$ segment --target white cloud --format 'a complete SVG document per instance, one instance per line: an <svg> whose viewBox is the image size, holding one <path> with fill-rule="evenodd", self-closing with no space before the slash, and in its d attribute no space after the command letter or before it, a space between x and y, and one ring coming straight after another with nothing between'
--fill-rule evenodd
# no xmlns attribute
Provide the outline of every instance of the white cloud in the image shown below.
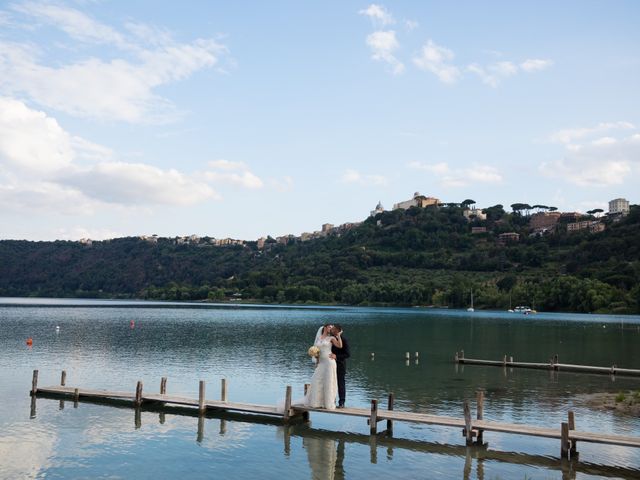
<svg viewBox="0 0 640 480"><path fill-rule="evenodd" d="M477 183L492 184L501 183L503 179L501 174L496 168L486 165L473 165L466 168L453 169L445 162L441 162L432 164L416 161L408 163L409 168L428 172L434 175L443 187L462 187Z"/></svg>
<svg viewBox="0 0 640 480"><path fill-rule="evenodd" d="M347 169L340 178L340 182L350 184L358 184L358 185L375 187L384 186L388 185L388 181L386 177L382 175L376 174L362 174L356 170L352 169Z"/></svg>
<svg viewBox="0 0 640 480"><path fill-rule="evenodd" d="M114 161L111 150L78 137L73 137L60 126L55 119L38 110L31 109L18 100L0 97L0 202L5 208L58 211L63 213L90 214L108 203L127 206L148 205L191 205L218 196L212 187L202 180L175 170L164 170L148 165ZM81 159L89 165L79 166Z"/></svg>
<svg viewBox="0 0 640 480"><path fill-rule="evenodd" d="M198 71L216 66L227 51L226 47L210 39L199 39L189 43L177 43L169 35L153 28L130 23L126 26L136 34L131 36L94 20L78 10L52 4L31 2L15 7L16 12L26 16L25 24L31 24L35 20L45 22L61 30L74 40L73 49L64 51L66 56L71 50L80 55L82 45L100 44L111 50L105 53L110 58L82 57L63 63L49 60L56 48L67 48L64 44L43 45L39 47L33 43L10 43L0 41L0 62L3 72L0 82L0 91L6 94L26 96L40 105L80 117L89 117L138 123L156 123L170 121L176 118L176 109L170 102L154 93L158 87L186 79Z"/></svg>
<svg viewBox="0 0 640 480"><path fill-rule="evenodd" d="M47 116L44 112L30 109L24 103L10 98L0 97L0 166L4 164L8 168L43 174L49 173L70 165L74 156L73 141L70 135L62 129L55 119Z"/></svg>
<svg viewBox="0 0 640 480"><path fill-rule="evenodd" d="M403 73L405 69L404 64L397 59L394 55L394 52L400 47L396 37L395 31L377 31L367 36L366 43L372 51L372 58L377 61L383 61L389 64L394 74L399 74Z"/></svg>
<svg viewBox="0 0 640 480"><path fill-rule="evenodd" d="M375 23L383 25L387 25L396 23L393 16L388 12L384 6L375 4L371 4L365 9L359 11L358 14L367 16Z"/></svg>
<svg viewBox="0 0 640 480"><path fill-rule="evenodd" d="M552 142L568 144L580 139L593 135L597 135L612 131L621 130L635 130L636 128L634 124L626 121L621 121L617 122L602 122L593 127L568 128L560 130L551 134L549 138Z"/></svg>
<svg viewBox="0 0 640 480"><path fill-rule="evenodd" d="M477 64L472 64L467 67L467 70L478 75L484 83L494 88L495 88L500 84L503 79L516 75L518 72L518 67L510 61L503 61L501 62L497 62L484 68Z"/></svg>
<svg viewBox="0 0 640 480"><path fill-rule="evenodd" d="M59 183L77 188L87 196L108 203L128 205L176 205L185 206L199 203L207 199L218 198L216 192L206 183L193 178L174 169L163 170L150 165L119 162L103 162L91 167L60 172L57 178Z"/></svg>
<svg viewBox="0 0 640 480"><path fill-rule="evenodd" d="M235 162L221 159L208 162L208 165L211 170L207 171L204 175L207 180L213 183L226 184L230 184L249 189L261 189L264 185L263 180L249 170L249 168L242 162Z"/></svg>
<svg viewBox="0 0 640 480"><path fill-rule="evenodd" d="M420 56L413 58L413 62L419 69L430 72L436 75L441 82L448 84L452 84L458 81L461 76L460 69L451 63L454 58L454 54L450 49L440 46L430 40L422 48Z"/></svg>
<svg viewBox="0 0 640 480"><path fill-rule="evenodd" d="M544 70L552 66L554 61L547 59L528 59L520 63L520 68L524 71L529 73Z"/></svg>
<svg viewBox="0 0 640 480"><path fill-rule="evenodd" d="M539 168L542 173L548 176L581 186L601 186L618 185L628 182L637 181L640 159L640 133L628 131L637 129L632 123L622 122L604 122L592 127L563 129L550 135L550 141L564 145L564 151L558 160L542 163ZM606 132L607 136L600 136Z"/></svg>

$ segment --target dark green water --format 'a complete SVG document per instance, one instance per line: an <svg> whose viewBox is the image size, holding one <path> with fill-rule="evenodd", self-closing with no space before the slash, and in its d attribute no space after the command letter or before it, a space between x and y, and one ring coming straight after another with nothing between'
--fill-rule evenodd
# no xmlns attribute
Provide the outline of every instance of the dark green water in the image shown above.
<svg viewBox="0 0 640 480"><path fill-rule="evenodd" d="M221 307L123 302L0 300L0 478L317 478L575 478L640 478L640 450L588 444L579 445L580 463L572 465L559 461L559 441L486 432L487 449L465 447L460 430L395 423L394 438L369 439L366 420L328 415L312 415L311 424L285 428L276 424L248 422L241 419L206 418L199 427L195 417L144 411L137 421L133 409L82 403L75 409L73 403L39 398L32 419L29 394L32 369L40 370L39 385L56 385L62 369L67 371L67 385L133 391L138 380L156 392L162 375L168 377L168 393L197 396L199 379L206 379L208 398L218 398L221 378L228 378L229 400L277 404L290 384L300 395L313 370L306 352L320 323L341 323L352 347L347 379L348 405L368 407L371 398L386 399L388 392L395 392L397 409L461 417L464 399L473 400L477 388L486 390L485 419L559 428L569 409L575 410L578 429L640 436L640 419L591 409L579 399L582 393L640 390L640 379L568 373L472 366L457 369L452 360L455 352L463 348L467 357L501 359L504 353L522 361L545 361L554 354L567 363L640 368L640 318L557 314L522 315L503 312L461 312L414 309ZM30 349L24 343L29 336L35 341ZM406 351L411 352L411 362L405 362Z"/></svg>

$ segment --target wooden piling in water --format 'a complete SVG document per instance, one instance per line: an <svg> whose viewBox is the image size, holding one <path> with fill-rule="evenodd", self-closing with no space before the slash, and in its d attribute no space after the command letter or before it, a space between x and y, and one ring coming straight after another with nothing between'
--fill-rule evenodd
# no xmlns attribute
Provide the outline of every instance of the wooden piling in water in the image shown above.
<svg viewBox="0 0 640 480"><path fill-rule="evenodd" d="M285 399L284 410L283 419L284 423L288 423L290 418L290 414L292 398L292 387L287 385L286 390Z"/></svg>
<svg viewBox="0 0 640 480"><path fill-rule="evenodd" d="M477 416L477 420L483 420L484 404L484 390L477 390L476 395ZM478 429L476 443L481 445L483 442L483 429Z"/></svg>
<svg viewBox="0 0 640 480"><path fill-rule="evenodd" d="M205 381L200 379L199 384L199 405L198 407L200 414L204 414L206 410L205 397Z"/></svg>
<svg viewBox="0 0 640 480"><path fill-rule="evenodd" d="M378 413L378 400L374 398L371 402L371 410L369 422L370 426L370 431L371 435L375 435L377 432L377 425L378 419L377 421Z"/></svg>
<svg viewBox="0 0 640 480"><path fill-rule="evenodd" d="M61 375L61 381L60 385L63 386L65 386L66 382L66 374L67 376L66 370L62 370Z"/></svg>
<svg viewBox="0 0 640 480"><path fill-rule="evenodd" d="M137 408L138 407L142 404L142 390L143 386L142 381L138 381L136 386L136 390L134 404Z"/></svg>
<svg viewBox="0 0 640 480"><path fill-rule="evenodd" d="M168 377L163 377L161 378L160 387L160 393L161 395L165 395L166 394L167 378Z"/></svg>
<svg viewBox="0 0 640 480"><path fill-rule="evenodd" d="M393 411L394 407L394 401L395 397L393 392L390 392L388 396L388 411ZM390 436L394 435L393 434L393 420L389 419L387 419L387 434Z"/></svg>
<svg viewBox="0 0 640 480"><path fill-rule="evenodd" d="M574 430L575 430L575 416L573 411L569 411L568 414L568 422L567 422L569 431ZM571 441L570 450L570 454L571 458L573 458L578 454L577 449L577 440L573 439Z"/></svg>
<svg viewBox="0 0 640 480"><path fill-rule="evenodd" d="M569 430L567 422L561 422L561 458L569 458Z"/></svg>
<svg viewBox="0 0 640 480"><path fill-rule="evenodd" d="M38 375L38 370L33 370L32 382L32 386L31 395L35 395L37 391Z"/></svg>
<svg viewBox="0 0 640 480"><path fill-rule="evenodd" d="M473 441L472 422L469 402L465 400L464 405L464 413L465 429L466 445L472 445Z"/></svg>
<svg viewBox="0 0 640 480"><path fill-rule="evenodd" d="M227 400L227 381L224 377L221 381L221 401L226 402Z"/></svg>

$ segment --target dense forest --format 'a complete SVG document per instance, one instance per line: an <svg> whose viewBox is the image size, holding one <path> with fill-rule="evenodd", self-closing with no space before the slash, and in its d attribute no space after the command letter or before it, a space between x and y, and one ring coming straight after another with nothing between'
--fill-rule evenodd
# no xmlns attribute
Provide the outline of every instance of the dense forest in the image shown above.
<svg viewBox="0 0 640 480"><path fill-rule="evenodd" d="M460 308L468 306L472 290L476 308L506 309L510 306L525 305L545 311L640 313L640 207L632 205L630 215L615 218L601 217L606 229L595 234L585 230L570 233L562 220L550 231L532 235L529 211L516 208L509 214L499 205L485 209L487 220L465 219L461 205L449 204L442 206L383 212L346 231L303 242L292 239L285 245L270 238L261 250L255 242L229 246L214 246L205 239L196 244L178 244L175 239L160 238L153 242L135 237L93 242L89 245L71 241L37 242L8 240L0 241L0 296L24 296L163 299L168 300L224 300L292 303L331 303L355 305L412 305ZM498 242L498 235L507 232L520 233L519 241ZM472 227L486 227L486 233L472 233Z"/></svg>

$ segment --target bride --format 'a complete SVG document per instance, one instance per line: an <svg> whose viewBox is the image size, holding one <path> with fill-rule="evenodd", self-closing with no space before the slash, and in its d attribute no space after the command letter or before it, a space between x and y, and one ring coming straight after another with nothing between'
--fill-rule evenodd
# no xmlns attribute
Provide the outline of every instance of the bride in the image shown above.
<svg viewBox="0 0 640 480"><path fill-rule="evenodd" d="M314 408L323 408L332 410L336 408L337 386L336 360L330 357L332 344L341 349L342 347L341 332L335 332L332 325L326 324L318 330L314 344L320 351L315 371L311 379L311 383L304 400L304 405Z"/></svg>

